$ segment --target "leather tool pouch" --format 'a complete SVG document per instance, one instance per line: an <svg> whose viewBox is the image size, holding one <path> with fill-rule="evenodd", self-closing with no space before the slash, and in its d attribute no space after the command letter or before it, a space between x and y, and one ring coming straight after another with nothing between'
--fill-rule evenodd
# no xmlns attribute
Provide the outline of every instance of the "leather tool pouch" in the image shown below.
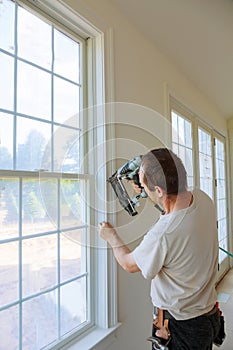
<svg viewBox="0 0 233 350"><path fill-rule="evenodd" d="M168 327L169 321L169 319L164 319L164 310L158 308L154 308L153 322L152 337L149 337L147 340L151 341L153 346L152 348L154 349L158 349L165 350L169 348L167 346L170 340L170 332Z"/></svg>

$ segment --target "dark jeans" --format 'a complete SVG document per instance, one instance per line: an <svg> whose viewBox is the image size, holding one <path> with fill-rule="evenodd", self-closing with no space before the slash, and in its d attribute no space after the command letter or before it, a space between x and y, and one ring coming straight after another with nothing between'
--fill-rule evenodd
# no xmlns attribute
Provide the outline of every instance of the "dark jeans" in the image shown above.
<svg viewBox="0 0 233 350"><path fill-rule="evenodd" d="M169 327L171 335L171 339L168 345L169 350L211 350L213 345L213 341L219 331L220 327L220 318L217 311L213 314L208 316L200 316L188 320L184 320L178 321L173 318L169 320Z"/></svg>

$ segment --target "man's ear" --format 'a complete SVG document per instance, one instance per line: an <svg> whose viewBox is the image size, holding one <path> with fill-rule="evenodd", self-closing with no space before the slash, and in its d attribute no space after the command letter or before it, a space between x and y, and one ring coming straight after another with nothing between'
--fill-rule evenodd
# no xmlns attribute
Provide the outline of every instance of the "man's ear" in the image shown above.
<svg viewBox="0 0 233 350"><path fill-rule="evenodd" d="M157 186L155 186L155 190L157 193L160 199L163 195L163 189L162 191L161 187Z"/></svg>

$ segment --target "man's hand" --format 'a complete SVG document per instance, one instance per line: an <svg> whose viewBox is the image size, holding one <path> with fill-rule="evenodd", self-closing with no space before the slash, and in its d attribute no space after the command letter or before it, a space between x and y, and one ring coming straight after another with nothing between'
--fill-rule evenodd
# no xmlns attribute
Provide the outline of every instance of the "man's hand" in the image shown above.
<svg viewBox="0 0 233 350"><path fill-rule="evenodd" d="M115 239L117 235L115 230L111 224L107 222L102 222L98 224L99 233L100 237L111 244L114 238Z"/></svg>
<svg viewBox="0 0 233 350"><path fill-rule="evenodd" d="M131 184L134 190L137 194L141 194L142 190L141 186L140 188L139 185L135 184L134 181L130 181Z"/></svg>
<svg viewBox="0 0 233 350"><path fill-rule="evenodd" d="M109 243L113 250L114 255L119 264L127 271L130 272L136 272L140 271L135 261L132 253L130 249L124 244L111 224L107 222L102 222L98 224L99 233L100 237Z"/></svg>

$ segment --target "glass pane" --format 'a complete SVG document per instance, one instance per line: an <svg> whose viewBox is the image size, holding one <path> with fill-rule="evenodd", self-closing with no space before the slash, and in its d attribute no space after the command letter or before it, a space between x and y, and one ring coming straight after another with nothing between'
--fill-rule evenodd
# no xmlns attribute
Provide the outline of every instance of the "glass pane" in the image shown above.
<svg viewBox="0 0 233 350"><path fill-rule="evenodd" d="M226 201L226 181L224 180L218 179L217 182L218 183L217 188L217 197L220 201L220 199L225 199Z"/></svg>
<svg viewBox="0 0 233 350"><path fill-rule="evenodd" d="M51 220L42 196L41 187L41 181L31 179L23 180L22 194L22 207L23 211L22 226L22 234L25 235L46 232L51 231L56 229L56 221ZM55 199L56 193L56 185L50 181L42 185L45 190L46 185L48 199L47 204L51 198ZM53 210L57 216L57 201L53 201Z"/></svg>
<svg viewBox="0 0 233 350"><path fill-rule="evenodd" d="M44 220L44 224L48 227L48 226L53 227L54 230L57 226L58 205L57 188L57 181L55 180L46 179L46 173L44 178L43 176L43 172L40 176L40 185L39 183L40 189L41 203L43 203L44 211L45 209L46 214L43 220Z"/></svg>
<svg viewBox="0 0 233 350"><path fill-rule="evenodd" d="M19 313L18 306L15 306L8 309L4 310L0 312L0 320L1 338L0 345L1 345L0 349L3 350L18 350L19 348Z"/></svg>
<svg viewBox="0 0 233 350"><path fill-rule="evenodd" d="M226 218L224 218L219 220L218 221L218 229L219 237L219 241L221 241L227 238L227 231Z"/></svg>
<svg viewBox="0 0 233 350"><path fill-rule="evenodd" d="M198 129L198 137L199 159L199 168L200 184L200 188L205 192L212 198L213 198L213 176L212 155L212 148L211 135L203 130L199 128Z"/></svg>
<svg viewBox="0 0 233 350"><path fill-rule="evenodd" d="M57 284L57 235L50 235L37 238L23 240L22 247L22 280L23 296L25 296L38 292L45 290Z"/></svg>
<svg viewBox="0 0 233 350"><path fill-rule="evenodd" d="M19 202L19 185L18 180L13 178L7 179L1 178L0 181L0 228L1 226L0 235L0 240L16 237L18 236L18 230Z"/></svg>
<svg viewBox="0 0 233 350"><path fill-rule="evenodd" d="M51 134L51 127L49 124L21 117L18 117L17 126L17 169L24 170L36 170L41 169L41 165L45 150L47 145L50 140Z"/></svg>
<svg viewBox="0 0 233 350"><path fill-rule="evenodd" d="M79 63L80 45L76 42L57 30L55 28L54 33L54 72L71 80L77 83L79 82Z"/></svg>
<svg viewBox="0 0 233 350"><path fill-rule="evenodd" d="M190 149L186 148L185 155L185 166L188 176L192 176L193 174L193 158L192 160L193 154L192 149Z"/></svg>
<svg viewBox="0 0 233 350"><path fill-rule="evenodd" d="M85 272L86 268L86 253L85 242L86 230L84 229L82 230L77 230L65 232L62 232L60 236L60 262L61 282L65 281L79 275L84 272Z"/></svg>
<svg viewBox="0 0 233 350"><path fill-rule="evenodd" d="M225 166L225 160L224 143L217 139L215 139L215 164L216 168L217 190L217 208L218 228L219 246L228 251L228 237L227 216L227 212L226 189ZM224 252L220 251L219 256L219 261L220 263L228 256Z"/></svg>
<svg viewBox="0 0 233 350"><path fill-rule="evenodd" d="M31 300L24 302L22 308L22 350L34 350L47 348L47 346L53 342L58 338L58 334L57 307L57 290L44 294Z"/></svg>
<svg viewBox="0 0 233 350"><path fill-rule="evenodd" d="M3 114L5 113L0 113L0 169L12 169L13 167L13 118L11 115Z"/></svg>
<svg viewBox="0 0 233 350"><path fill-rule="evenodd" d="M190 122L172 111L172 125L173 129L172 136L172 148L175 154L177 154L181 159L185 167L187 172L188 188L191 189L193 188L193 183L194 179L193 174L193 162L192 139L192 126Z"/></svg>
<svg viewBox="0 0 233 350"><path fill-rule="evenodd" d="M188 189L192 190L194 187L194 178L191 176L190 178L188 175L187 179Z"/></svg>
<svg viewBox="0 0 233 350"><path fill-rule="evenodd" d="M61 336L77 327L82 323L86 321L86 316L87 312L86 307L86 277L76 281L65 285L61 287Z"/></svg>
<svg viewBox="0 0 233 350"><path fill-rule="evenodd" d="M191 123L186 120L185 121L185 127L184 134L185 132L184 138L185 136L185 146L188 148L192 148L192 134Z"/></svg>
<svg viewBox="0 0 233 350"><path fill-rule="evenodd" d="M13 242L11 243L0 244L0 302L0 306L2 306L15 301L18 299L18 283L19 285L18 276L18 242Z"/></svg>
<svg viewBox="0 0 233 350"><path fill-rule="evenodd" d="M217 164L216 169L216 175L217 179L225 179L225 166L224 161L223 161L219 159L216 160L217 163L216 166Z"/></svg>
<svg viewBox="0 0 233 350"><path fill-rule="evenodd" d="M79 130L72 129L60 126L55 128L55 131L53 139L54 141L54 170L60 172L74 173L78 173L80 168L80 157L79 159L80 151L80 140L79 138L80 134Z"/></svg>
<svg viewBox="0 0 233 350"><path fill-rule="evenodd" d="M54 77L54 121L58 123L65 124L69 123L69 119L77 116L77 124L78 124L79 102L79 87L60 78Z"/></svg>
<svg viewBox="0 0 233 350"><path fill-rule="evenodd" d="M52 27L34 15L20 7L19 6L18 17L18 56L34 63L48 69L51 69L52 53Z"/></svg>
<svg viewBox="0 0 233 350"><path fill-rule="evenodd" d="M0 52L0 78L1 76L0 83L0 108L6 109L12 111L13 111L14 107L14 62L13 58L7 55Z"/></svg>
<svg viewBox="0 0 233 350"><path fill-rule="evenodd" d="M225 154L224 150L224 146L223 142L222 142L217 139L216 140L216 158L220 159L218 160L223 160L224 162L224 154Z"/></svg>
<svg viewBox="0 0 233 350"><path fill-rule="evenodd" d="M228 251L228 244L227 239L222 239L224 240L219 240L219 246L225 250ZM219 263L221 263L226 257L227 259L227 256L225 252L220 251L219 256Z"/></svg>
<svg viewBox="0 0 233 350"><path fill-rule="evenodd" d="M61 207L60 210L61 228L72 227L83 225L85 221L84 218L84 211L86 207L85 203L86 201L85 196L85 192L84 183L78 180L61 180L61 196L60 203Z"/></svg>
<svg viewBox="0 0 233 350"><path fill-rule="evenodd" d="M51 75L41 70L23 62L18 61L18 89L17 108L18 112L29 115L41 118L48 120L51 120Z"/></svg>
<svg viewBox="0 0 233 350"><path fill-rule="evenodd" d="M174 143L178 143L178 117L176 113L172 111L172 140Z"/></svg>
<svg viewBox="0 0 233 350"><path fill-rule="evenodd" d="M1 0L0 5L0 34L1 32L0 39L0 48L1 48L12 53L14 53L14 35L15 17L14 12L15 14L15 4L10 0ZM2 73L1 76L2 78Z"/></svg>

